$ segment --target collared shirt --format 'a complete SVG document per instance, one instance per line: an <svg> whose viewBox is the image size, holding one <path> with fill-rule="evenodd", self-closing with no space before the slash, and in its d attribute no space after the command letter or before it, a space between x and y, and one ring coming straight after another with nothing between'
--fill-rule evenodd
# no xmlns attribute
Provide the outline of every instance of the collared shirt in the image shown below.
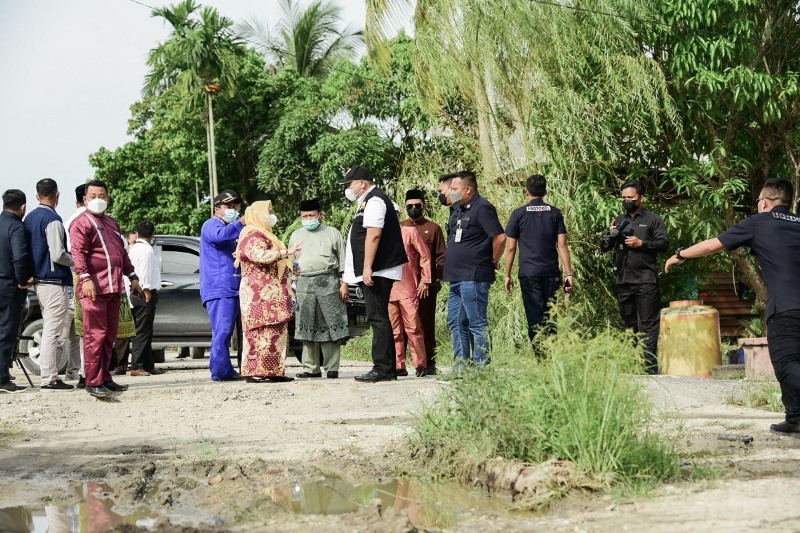
<svg viewBox="0 0 800 533"><path fill-rule="evenodd" d="M78 277L77 291L79 298L83 296L82 281L87 278L91 278L98 294L123 293L125 289L123 278L134 273L134 269L126 252L117 222L111 217L107 215L98 216L86 211L73 221L70 227L70 234L75 273Z"/></svg>
<svg viewBox="0 0 800 533"><path fill-rule="evenodd" d="M130 248L128 254L133 265L136 273L139 278L140 285L142 289L158 290L161 288L161 277L159 263L152 245L146 240L139 238Z"/></svg>
<svg viewBox="0 0 800 533"><path fill-rule="evenodd" d="M345 269L345 243L339 230L333 227L322 224L313 231L305 228L300 228L294 231L289 240L289 249L299 242L303 243L302 248L296 252L295 258L300 270L300 275L315 273L322 271L333 271L340 275Z"/></svg>
<svg viewBox="0 0 800 533"><path fill-rule="evenodd" d="M200 294L203 304L212 299L238 297L241 278L240 268L235 267L233 254L236 249L238 237L244 226L238 219L228 224L218 217L212 217L204 223L201 229L200 256Z"/></svg>
<svg viewBox="0 0 800 533"><path fill-rule="evenodd" d="M445 246L445 241L441 227L433 221L424 218L418 221L408 219L400 223L402 227L415 227L419 233L429 252L434 263L432 281L438 281L442 279L444 268Z"/></svg>
<svg viewBox="0 0 800 533"><path fill-rule="evenodd" d="M777 313L800 309L800 218L782 205L767 212L751 215L730 228L718 237L726 250L731 251L743 246L749 246L753 254L757 257L768 291L767 318Z"/></svg>
<svg viewBox="0 0 800 533"><path fill-rule="evenodd" d="M379 197L372 197L367 203L363 215L363 227L383 228L386 214L386 205ZM348 283L355 284L363 281L363 276L356 276L353 264L353 254L350 245L350 236L351 228L348 233L346 252L345 265L343 280ZM378 277L383 277L397 281L402 279L402 264L401 265L378 271L374 271L372 275ZM375 188L375 184L360 195L355 203L357 205L361 204L362 200Z"/></svg>
<svg viewBox="0 0 800 533"><path fill-rule="evenodd" d="M617 217L614 222L618 227L626 217L630 221L619 237L612 242L610 248L603 247L603 251L614 250L614 265L616 272L616 284L633 284L656 283L659 270L657 260L657 254L668 249L669 241L665 225L662 218L658 215L642 207L634 217L626 214ZM624 245L624 241L627 236L635 236L642 240L642 248L630 248Z"/></svg>
<svg viewBox="0 0 800 533"><path fill-rule="evenodd" d="M419 233L414 227L406 226L401 226L401 232L408 261L402 265L403 278L394 284L391 291L389 301L395 301L418 298L417 291L420 282L431 284L431 257L428 248Z"/></svg>
<svg viewBox="0 0 800 533"><path fill-rule="evenodd" d="M476 194L470 203L456 208L449 222L448 238L445 253L444 280L449 282L474 281L493 282L495 278L495 270L493 260L493 238L503 233L503 228L499 221L495 207L480 195Z"/></svg>
<svg viewBox="0 0 800 533"><path fill-rule="evenodd" d="M562 213L559 209L546 203L540 198L533 198L528 204L513 211L506 228L506 236L518 240L519 256L519 277L555 277L560 275L557 247L558 235L567 233Z"/></svg>

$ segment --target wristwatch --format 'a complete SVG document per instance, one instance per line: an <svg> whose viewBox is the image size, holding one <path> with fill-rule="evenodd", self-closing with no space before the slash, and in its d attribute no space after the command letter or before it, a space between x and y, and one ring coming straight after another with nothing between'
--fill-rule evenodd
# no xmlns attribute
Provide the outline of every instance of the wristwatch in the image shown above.
<svg viewBox="0 0 800 533"><path fill-rule="evenodd" d="M683 260L688 259L681 255L681 250L682 252L683 248L677 248L674 255L679 260Z"/></svg>

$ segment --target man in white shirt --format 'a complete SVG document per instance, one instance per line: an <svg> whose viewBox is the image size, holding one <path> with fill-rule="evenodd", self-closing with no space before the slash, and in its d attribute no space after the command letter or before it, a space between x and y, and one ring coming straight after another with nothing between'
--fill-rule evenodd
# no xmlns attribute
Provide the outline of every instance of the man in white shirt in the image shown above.
<svg viewBox="0 0 800 533"><path fill-rule="evenodd" d="M388 311L389 298L394 282L402 279L402 265L408 261L405 251L399 222L391 200L376 186L369 170L360 165L349 170L344 178L338 182L347 186L345 194L348 199L355 202L357 207L348 236L344 280L349 283L358 283L363 290L367 316L373 332L372 347L373 370L363 375L355 377L355 381L372 382L396 380L395 355L393 332Z"/></svg>
<svg viewBox="0 0 800 533"><path fill-rule="evenodd" d="M131 368L130 376L149 376L155 374L162 374L167 371L155 368L152 352L153 325L158 299L158 290L161 286L161 279L159 263L152 246L155 230L153 223L149 221L142 221L137 224L136 229L138 236L134 244L130 247L128 255L139 279L143 295L132 294L131 299L136 327L136 334L132 341Z"/></svg>

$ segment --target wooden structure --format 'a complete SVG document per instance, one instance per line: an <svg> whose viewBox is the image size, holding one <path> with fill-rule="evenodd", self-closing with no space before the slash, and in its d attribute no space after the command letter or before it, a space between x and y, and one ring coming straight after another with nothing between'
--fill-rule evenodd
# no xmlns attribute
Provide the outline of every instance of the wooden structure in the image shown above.
<svg viewBox="0 0 800 533"><path fill-rule="evenodd" d="M748 336L747 327L751 320L759 317L758 312L754 312L754 301L742 299L743 284L736 281L730 272L713 272L700 281L698 289L704 304L714 307L719 311L721 337L737 337Z"/></svg>

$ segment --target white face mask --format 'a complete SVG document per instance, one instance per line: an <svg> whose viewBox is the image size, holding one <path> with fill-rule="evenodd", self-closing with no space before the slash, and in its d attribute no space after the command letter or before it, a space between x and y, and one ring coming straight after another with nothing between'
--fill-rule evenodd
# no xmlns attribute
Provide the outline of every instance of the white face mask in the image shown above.
<svg viewBox="0 0 800 533"><path fill-rule="evenodd" d="M348 187L345 191L345 195L348 200L352 202L354 202L358 199L358 195L350 188Z"/></svg>
<svg viewBox="0 0 800 533"><path fill-rule="evenodd" d="M266 220L267 224L271 227L274 227L277 223L278 219L276 215L271 213L271 214L267 215Z"/></svg>
<svg viewBox="0 0 800 533"><path fill-rule="evenodd" d="M88 201L87 204L87 209L91 212L98 215L103 213L107 208L107 201L101 198L95 198Z"/></svg>

